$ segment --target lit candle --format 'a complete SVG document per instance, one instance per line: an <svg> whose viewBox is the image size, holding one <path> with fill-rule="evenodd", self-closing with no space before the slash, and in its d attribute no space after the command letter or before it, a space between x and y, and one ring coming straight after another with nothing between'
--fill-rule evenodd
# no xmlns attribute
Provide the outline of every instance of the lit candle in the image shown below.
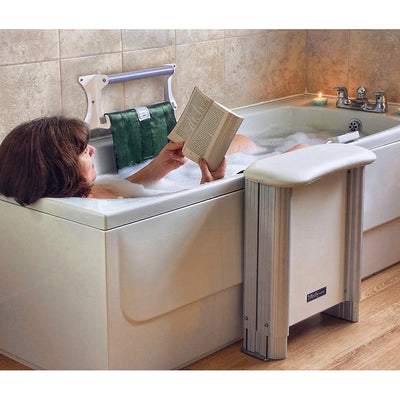
<svg viewBox="0 0 400 400"><path fill-rule="evenodd" d="M321 106L326 106L327 104L327 98L322 96L321 92L320 92L318 97L314 98L312 102L314 104L312 105Z"/></svg>

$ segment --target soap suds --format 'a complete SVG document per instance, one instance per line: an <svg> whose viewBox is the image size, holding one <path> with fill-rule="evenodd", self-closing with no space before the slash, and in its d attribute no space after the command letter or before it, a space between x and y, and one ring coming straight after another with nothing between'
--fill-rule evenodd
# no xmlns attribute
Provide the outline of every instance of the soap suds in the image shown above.
<svg viewBox="0 0 400 400"><path fill-rule="evenodd" d="M125 179L145 166L152 160L148 160L144 162L131 167L127 167L120 170L117 175L105 175L97 177L96 184L101 184L124 197L141 197L152 196L164 193L169 193L192 188L200 185L201 175L200 169L194 161L189 160L181 167L171 172L161 180L145 187L142 185L131 183ZM242 171L257 160L279 154L288 150L298 144L303 143L311 145L326 143L323 139L299 132L284 138L263 138L254 141L260 146L258 149L247 152L237 153L226 156L227 160L226 177L232 176Z"/></svg>

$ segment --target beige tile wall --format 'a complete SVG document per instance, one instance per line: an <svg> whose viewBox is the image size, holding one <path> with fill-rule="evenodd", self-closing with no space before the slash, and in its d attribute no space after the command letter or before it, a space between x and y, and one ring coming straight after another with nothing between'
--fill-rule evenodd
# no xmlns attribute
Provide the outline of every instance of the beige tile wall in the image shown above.
<svg viewBox="0 0 400 400"><path fill-rule="evenodd" d="M44 30L0 30L0 140L18 123L44 115L61 114L84 119L86 111L86 97L77 79L81 75L100 73L107 74L156 67L166 63L177 63L177 68L173 80L174 96L179 106L177 114L179 116L195 85L228 107L233 108L306 92L313 93L321 91L327 94L335 94L333 87L340 85L347 86L352 96L359 85L365 85L371 94L378 89L386 91L389 101L400 102L399 64L400 52L400 30L385 31L369 30L364 31L336 30L183 30L61 30L48 29ZM163 86L158 78L107 86L104 90L104 111L113 111L156 102L163 100Z"/></svg>
<svg viewBox="0 0 400 400"><path fill-rule="evenodd" d="M177 68L173 80L174 95L179 107L177 112L179 116L195 85L222 103L231 108L264 101L285 95L304 93L305 81L305 59L306 31L229 30L49 30L0 30L0 106L3 111L0 115L0 140L18 123L44 115L61 114L84 119L86 111L86 97L77 79L81 75L100 73L107 74L156 67L166 63L177 63ZM113 111L163 100L163 86L159 78L155 78L121 84L110 85L103 90L104 111ZM273 78L268 77L270 69L273 73ZM289 84L285 75L290 77Z"/></svg>

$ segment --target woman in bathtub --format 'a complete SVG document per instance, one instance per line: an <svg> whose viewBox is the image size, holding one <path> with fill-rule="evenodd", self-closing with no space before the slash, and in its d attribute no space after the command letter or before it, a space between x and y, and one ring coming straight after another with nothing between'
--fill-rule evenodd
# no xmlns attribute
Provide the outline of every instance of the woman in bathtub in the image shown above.
<svg viewBox="0 0 400 400"><path fill-rule="evenodd" d="M43 197L81 197L104 198L117 198L120 194L107 187L94 184L96 173L92 157L95 152L95 148L88 144L89 138L89 129L86 123L80 120L61 117L50 117L37 119L20 125L13 129L0 145L0 193L8 197L14 197L17 202L23 205L30 204ZM159 155L143 168L126 179L131 182L145 186L160 180L167 174L183 165L187 160L181 150L184 143L174 143L170 142L162 149ZM200 183L210 182L224 177L226 168L225 158L216 171L211 172L204 160L200 160L199 164L202 176ZM236 135L227 153L251 150L258 146L249 139L241 135Z"/></svg>

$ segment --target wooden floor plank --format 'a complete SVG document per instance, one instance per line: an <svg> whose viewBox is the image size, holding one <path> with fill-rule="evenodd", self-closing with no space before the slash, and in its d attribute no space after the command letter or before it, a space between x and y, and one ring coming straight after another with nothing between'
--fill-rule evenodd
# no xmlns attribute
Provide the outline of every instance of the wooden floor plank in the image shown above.
<svg viewBox="0 0 400 400"><path fill-rule="evenodd" d="M0 370L30 370L30 368L1 354L0 355Z"/></svg>
<svg viewBox="0 0 400 400"><path fill-rule="evenodd" d="M334 360L331 364L327 366L327 369L338 370L400 370L400 361L397 353L400 351L400 326L396 326L386 332L382 335L360 346L338 359Z"/></svg>
<svg viewBox="0 0 400 400"><path fill-rule="evenodd" d="M290 328L288 343L288 356L286 360L270 361L265 361L240 353L241 341L187 367L192 370L201 370L205 369L218 370L226 369L241 370L249 369L256 370L290 370L295 369L306 370L349 369L400 369L400 351L393 350L400 347L400 335L396 335L400 326L400 263L362 282L360 310L360 320L356 323L347 322L324 314L319 314L297 324Z"/></svg>

